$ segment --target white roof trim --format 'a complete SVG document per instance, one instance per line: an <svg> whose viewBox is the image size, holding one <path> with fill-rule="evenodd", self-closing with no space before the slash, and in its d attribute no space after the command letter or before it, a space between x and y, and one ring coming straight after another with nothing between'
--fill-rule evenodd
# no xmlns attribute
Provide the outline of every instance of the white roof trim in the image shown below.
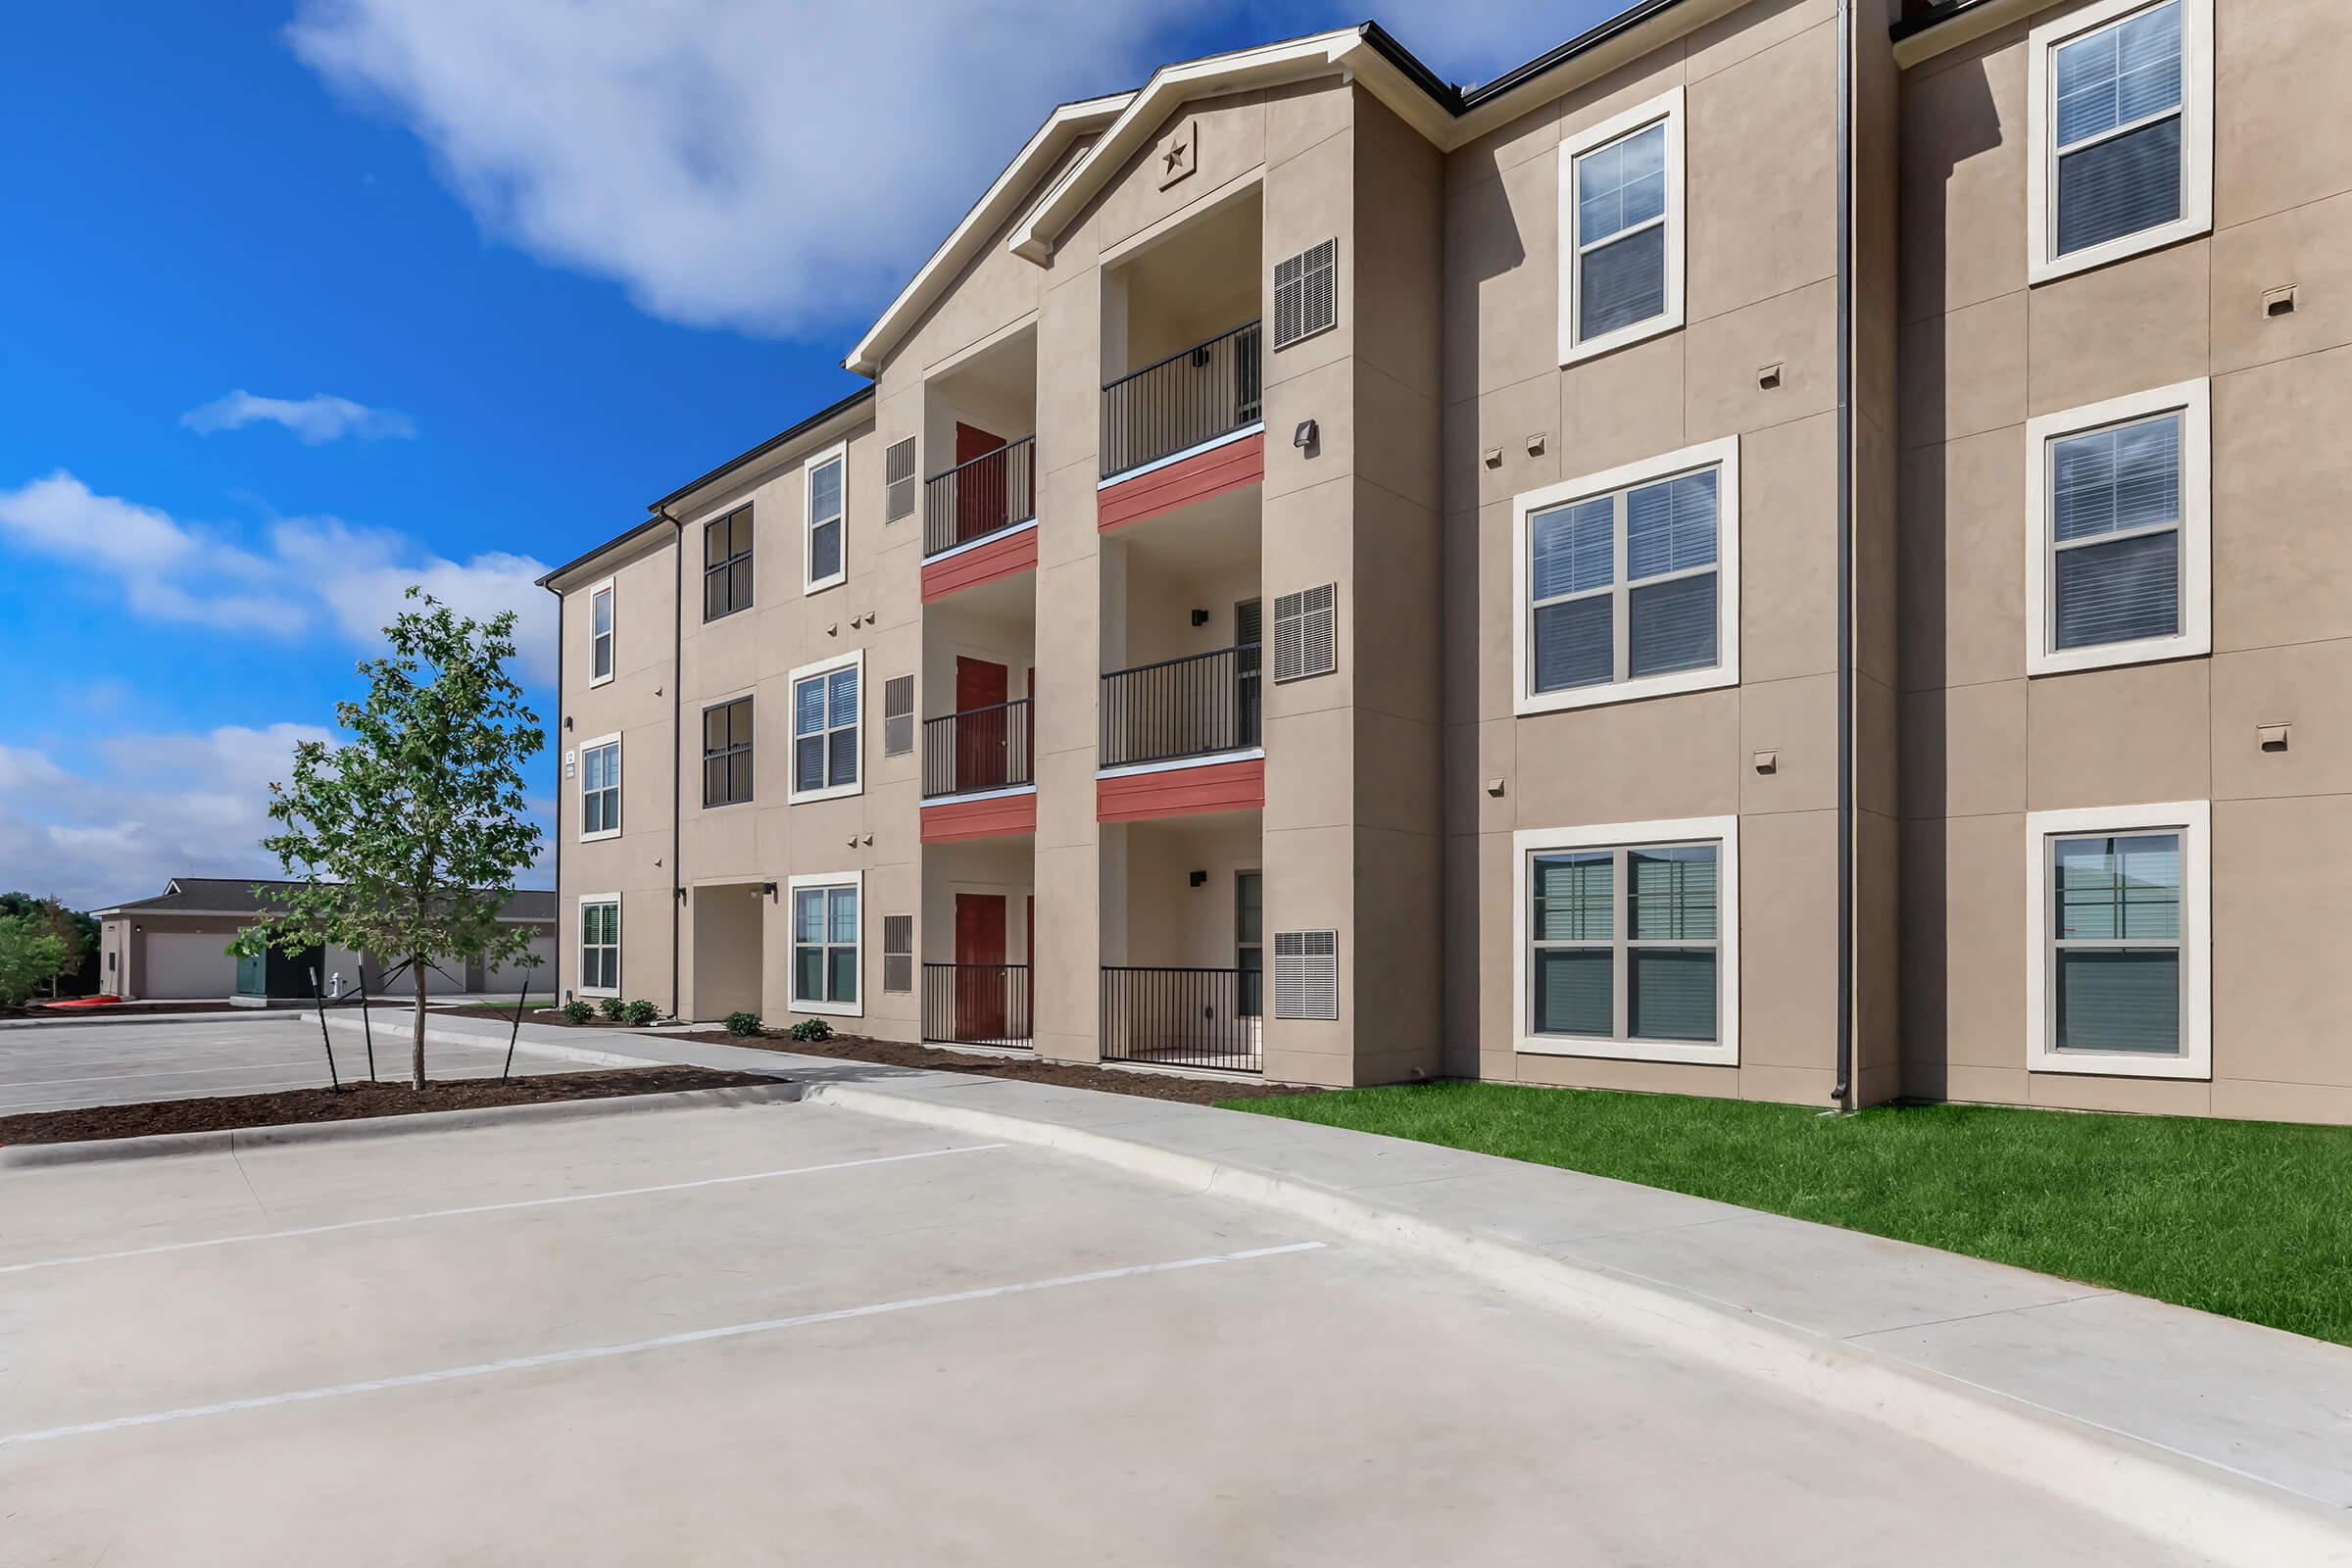
<svg viewBox="0 0 2352 1568"><path fill-rule="evenodd" d="M878 373L881 362L921 313L938 300L1023 198L1029 194L1036 179L1080 137L1112 121L1136 94L1121 93L1057 107L856 345L843 364L854 372L870 376Z"/></svg>

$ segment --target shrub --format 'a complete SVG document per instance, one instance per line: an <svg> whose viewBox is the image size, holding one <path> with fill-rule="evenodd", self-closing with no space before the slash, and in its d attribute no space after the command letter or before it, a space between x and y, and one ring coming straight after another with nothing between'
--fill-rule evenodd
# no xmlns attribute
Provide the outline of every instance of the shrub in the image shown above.
<svg viewBox="0 0 2352 1568"><path fill-rule="evenodd" d="M598 1009L608 1020L618 1021L623 1017L624 1004L619 998L604 998L597 1004Z"/></svg>
<svg viewBox="0 0 2352 1568"><path fill-rule="evenodd" d="M822 1042L832 1039L834 1032L830 1025L822 1018L808 1018L792 1026L788 1034L792 1040L807 1042Z"/></svg>
<svg viewBox="0 0 2352 1568"><path fill-rule="evenodd" d="M621 1011L624 1021L631 1026L640 1027L654 1023L661 1015L660 1007L649 1001L640 999L628 1002Z"/></svg>
<svg viewBox="0 0 2352 1568"><path fill-rule="evenodd" d="M586 1025L594 1014L594 1009L587 1001L573 1000L564 1004L561 1010L565 1019L572 1025Z"/></svg>
<svg viewBox="0 0 2352 1568"><path fill-rule="evenodd" d="M728 1014L724 1021L725 1030L729 1035L741 1038L759 1036L763 1032L762 1020L758 1013L740 1010Z"/></svg>

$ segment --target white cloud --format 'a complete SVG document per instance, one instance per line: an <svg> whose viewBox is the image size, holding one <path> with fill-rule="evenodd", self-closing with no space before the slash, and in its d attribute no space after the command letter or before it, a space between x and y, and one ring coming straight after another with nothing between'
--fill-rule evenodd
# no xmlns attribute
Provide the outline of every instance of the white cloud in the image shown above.
<svg viewBox="0 0 2352 1568"><path fill-rule="evenodd" d="M836 328L885 302L1056 102L1134 87L1182 43L1169 41L1239 10L1160 0L937 0L925 6L807 0L303 0L287 34L297 54L335 86L387 107L421 138L483 227L542 260L621 282L641 309L671 321L785 335ZM1441 70L1493 72L1560 42L1567 17L1514 0L1403 0L1395 20L1405 41L1442 45ZM1319 3L1250 7L1251 29L1268 39L1361 20ZM1575 0L1576 13L1615 10L1612 0Z"/></svg>
<svg viewBox="0 0 2352 1568"><path fill-rule="evenodd" d="M257 396L241 388L181 415L180 423L202 434L237 429L256 422L275 423L294 433L305 445L318 445L353 434L365 439L414 438L417 431L412 417L396 411L372 408L349 399L322 393L297 400Z"/></svg>
<svg viewBox="0 0 2352 1568"><path fill-rule="evenodd" d="M518 667L525 679L553 679L556 653L555 606L552 597L532 584L547 568L533 558L493 551L459 562L437 555L395 531L356 529L334 517L286 519L271 527L265 550L248 549L221 530L183 522L158 509L94 492L77 477L63 469L0 495L0 538L27 551L104 568L116 576L126 609L148 618L290 638L323 625L356 645L373 648L383 626L401 611L406 587L416 583L459 612L481 619L508 608L517 612Z"/></svg>
<svg viewBox="0 0 2352 1568"><path fill-rule="evenodd" d="M333 740L329 730L282 721L256 728L233 725L192 734L122 733L96 741L84 765L68 768L42 751L0 746L0 884L57 898L82 909L160 893L172 875L270 878L283 873L259 841L276 826L267 816L270 783L290 776L293 749L304 740ZM547 885L544 868L523 880ZM548 766L545 753L531 766Z"/></svg>

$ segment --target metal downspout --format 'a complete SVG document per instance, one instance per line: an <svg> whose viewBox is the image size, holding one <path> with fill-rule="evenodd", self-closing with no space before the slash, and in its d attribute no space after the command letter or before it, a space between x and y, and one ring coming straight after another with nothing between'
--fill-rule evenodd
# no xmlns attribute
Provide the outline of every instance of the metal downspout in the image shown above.
<svg viewBox="0 0 2352 1568"><path fill-rule="evenodd" d="M1853 356L1853 74L1855 62L1852 0L1838 0L1837 260L1837 338L1838 487L1837 512L1838 633L1837 697L1838 781L1838 995L1835 1102L1839 1111L1854 1108L1854 963L1855 909L1853 510L1854 506Z"/></svg>
<svg viewBox="0 0 2352 1568"><path fill-rule="evenodd" d="M672 847L668 858L672 874L671 930L671 1016L678 1017L682 1003L681 974L682 908L685 897L681 861L683 771L682 702L682 663L683 591L682 584L683 523L663 505L656 507L656 514L673 525L673 655L669 683L672 706Z"/></svg>

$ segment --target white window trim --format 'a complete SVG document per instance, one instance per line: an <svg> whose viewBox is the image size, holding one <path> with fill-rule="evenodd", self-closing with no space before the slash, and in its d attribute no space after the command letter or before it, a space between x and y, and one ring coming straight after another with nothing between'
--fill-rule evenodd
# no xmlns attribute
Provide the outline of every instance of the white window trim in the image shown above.
<svg viewBox="0 0 2352 1568"><path fill-rule="evenodd" d="M1739 817L1725 816L1518 830L1513 839L1512 906L1514 1048L1520 1054L1737 1066L1739 1062L1740 935ZM1534 855L1552 851L1641 847L1646 844L1700 842L1718 842L1718 1040L1712 1044L1588 1039L1537 1034L1530 1026L1533 1000L1529 909L1529 864Z"/></svg>
<svg viewBox="0 0 2352 1568"><path fill-rule="evenodd" d="M1514 712L1524 715L1634 701L1666 695L1731 686L1739 684L1740 557L1740 437L1732 436L1517 495L1513 502L1513 622ZM1535 512L1706 466L1719 466L1717 569L1719 578L1718 665L1539 694L1533 691L1532 605L1530 597L1530 518ZM1613 564L1622 580L1625 564L1621 559Z"/></svg>
<svg viewBox="0 0 2352 1568"><path fill-rule="evenodd" d="M575 810L582 829L577 836L577 842L586 843L620 837L620 802L622 791L618 779L622 732L613 732L609 734L582 741L577 749ZM608 745L613 746L615 752L614 825L607 829L591 832L585 830L585 801L588 794L586 760L588 753Z"/></svg>
<svg viewBox="0 0 2352 1568"><path fill-rule="evenodd" d="M804 496L803 536L804 595L809 595L846 582L848 559L847 547L849 499L847 479L847 444L844 440L810 456L803 465ZM842 550L840 570L822 578L813 577L813 543L812 485L814 472L828 463L837 461L842 464L841 506Z"/></svg>
<svg viewBox="0 0 2352 1568"><path fill-rule="evenodd" d="M2030 812L2026 817L2027 890L2027 1064L2031 1071L2090 1075L2211 1080L2211 944L2210 802L2194 801ZM2181 835L2180 958L2184 1020L2181 1055L2171 1057L2133 1056L2119 1053L2063 1053L2051 1046L2049 989L2054 968L2049 952L2050 886L2048 841L2053 837L2177 829Z"/></svg>
<svg viewBox="0 0 2352 1568"><path fill-rule="evenodd" d="M788 878L785 899L787 987L791 1011L837 1016L863 1017L863 1001L867 992L863 931L866 911L861 869L839 872L795 875ZM795 896L801 889L852 887L858 891L858 1002L850 1004L805 999L789 993L797 990L798 970L792 950L797 946Z"/></svg>
<svg viewBox="0 0 2352 1568"><path fill-rule="evenodd" d="M616 892L580 894L576 899L573 938L573 958L575 965L581 962L581 951L584 947L584 910L587 906L611 904L615 909L616 939L614 943L614 975L616 982L621 976L621 954L626 931L620 926L622 895ZM584 967L575 994L581 997L615 998L620 995L620 987L592 987L584 984Z"/></svg>
<svg viewBox="0 0 2352 1568"><path fill-rule="evenodd" d="M617 676L617 596L614 578L609 577L589 587L590 630L589 634L591 678L587 684L592 688L608 684ZM597 636L594 627L594 613L595 602L600 595L610 595L612 602L612 629L610 634L612 646L612 657L610 670L601 676L594 674L594 648Z"/></svg>
<svg viewBox="0 0 2352 1568"><path fill-rule="evenodd" d="M2053 58L2058 46L2158 4L2165 0L2102 0L2034 27L2029 38L2029 283L2035 284L2071 275L2209 232L2213 225L2214 24L2212 0L2182 0L2182 189L2181 216L2173 221L2060 257L2055 255L2056 152Z"/></svg>
<svg viewBox="0 0 2352 1568"><path fill-rule="evenodd" d="M1558 154L1558 298L1560 305L1558 359L1563 367L1681 328L1685 323L1685 268L1686 238L1684 87L1678 87L1562 140ZM1577 158L1662 121L1666 128L1664 312L1591 339L1579 339L1579 281L1575 180Z"/></svg>
<svg viewBox="0 0 2352 1568"><path fill-rule="evenodd" d="M785 760L788 804L805 804L861 795L863 790L863 750L866 737L864 707L867 693L864 669L864 650L860 649L823 661L792 669L787 675L785 723L787 752ZM858 776L852 783L809 790L797 788L798 767L797 688L802 681L853 665L858 670ZM920 727L917 723L917 750L920 744Z"/></svg>
<svg viewBox="0 0 2352 1568"><path fill-rule="evenodd" d="M2211 652L2211 590L2210 379L2199 379L2033 418L2027 423L2026 571L2026 656L2029 676L2207 655ZM2054 647L2055 585L2052 567L2052 447L2061 439L2172 412L2182 413L2179 578L2181 596L2180 630L2171 636L2061 650Z"/></svg>

